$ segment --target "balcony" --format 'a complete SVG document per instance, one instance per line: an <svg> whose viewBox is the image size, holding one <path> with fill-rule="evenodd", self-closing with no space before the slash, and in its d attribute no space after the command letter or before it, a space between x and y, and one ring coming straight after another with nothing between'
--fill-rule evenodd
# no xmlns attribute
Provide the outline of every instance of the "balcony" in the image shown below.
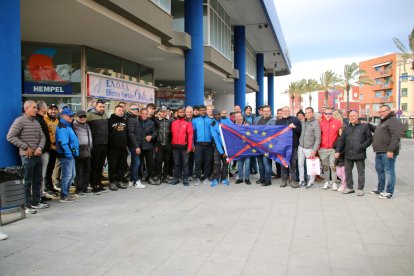
<svg viewBox="0 0 414 276"><path fill-rule="evenodd" d="M379 90L392 89L393 87L392 83L391 82L387 82L389 83L377 84L372 86L372 90Z"/></svg>
<svg viewBox="0 0 414 276"><path fill-rule="evenodd" d="M374 79L382 78L391 77L393 75L392 70L389 69L389 70L376 71L376 76L374 76Z"/></svg>

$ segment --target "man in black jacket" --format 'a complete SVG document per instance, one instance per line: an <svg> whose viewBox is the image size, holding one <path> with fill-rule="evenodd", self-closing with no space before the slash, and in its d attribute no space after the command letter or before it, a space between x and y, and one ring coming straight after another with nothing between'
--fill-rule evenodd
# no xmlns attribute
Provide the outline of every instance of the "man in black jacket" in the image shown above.
<svg viewBox="0 0 414 276"><path fill-rule="evenodd" d="M299 138L301 134L302 128L301 122L294 116L290 116L290 107L286 106L282 108L282 118L276 121L276 125L283 125L288 126L293 130L292 137L293 141L292 142L292 151L290 163L288 168L282 166L281 169L282 185L281 183L280 187L286 187L288 183L289 177L290 172L290 184L292 188L296 188L300 185L295 181L296 173L296 163L298 158L298 154Z"/></svg>
<svg viewBox="0 0 414 276"><path fill-rule="evenodd" d="M153 121L149 119L148 115L148 111L146 108L142 108L140 112L140 116L139 123L142 129L143 133L142 145L141 152L141 164L143 164L144 159L147 171L145 179L149 184L155 184L155 181L153 180L154 174L154 143L156 139L156 133Z"/></svg>
<svg viewBox="0 0 414 276"><path fill-rule="evenodd" d="M356 164L358 173L358 183L357 196L364 196L365 174L365 169L366 149L371 145L372 139L371 131L368 124L361 124L359 120L359 115L357 111L353 110L349 112L349 124L344 128L343 133L337 144L335 158L339 158L341 152L345 151L345 170L347 187L343 193L346 194L354 193L352 171L355 163Z"/></svg>
<svg viewBox="0 0 414 276"><path fill-rule="evenodd" d="M168 173L170 168L171 150L171 123L172 121L167 118L167 108L163 105L158 113L159 117L155 119L155 126L157 135L157 139L155 145L155 174L157 178L155 180L156 184L168 183L167 178Z"/></svg>
<svg viewBox="0 0 414 276"><path fill-rule="evenodd" d="M400 148L400 135L402 131L402 124L391 110L388 105L382 105L379 110L381 121L379 125L375 129L372 146L375 153L376 153L375 166L378 176L378 185L377 190L371 192L380 196L378 198L387 199L392 198L396 180L395 171L395 167L396 157L398 156ZM387 178L387 185L385 191L385 184Z"/></svg>
<svg viewBox="0 0 414 276"><path fill-rule="evenodd" d="M119 188L126 189L128 185L126 180L124 176L127 159L127 151L126 149L128 140L127 139L127 123L124 117L124 110L122 106L116 106L114 112L108 120L108 127L109 131L108 142L108 167L110 186L110 190L115 191Z"/></svg>
<svg viewBox="0 0 414 276"><path fill-rule="evenodd" d="M133 186L133 187L141 189L147 187L142 184L138 176L139 169L140 165L140 159L141 149L143 137L142 129L140 125L138 120L139 110L138 105L134 104L130 106L128 114L127 127L128 125L128 147L130 151L131 155L131 162L130 171L131 169L129 186Z"/></svg>

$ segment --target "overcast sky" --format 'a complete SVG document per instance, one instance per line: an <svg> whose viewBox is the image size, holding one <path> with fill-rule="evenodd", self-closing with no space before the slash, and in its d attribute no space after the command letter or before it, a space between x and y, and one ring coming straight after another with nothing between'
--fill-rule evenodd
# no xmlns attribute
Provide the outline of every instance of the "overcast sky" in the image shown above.
<svg viewBox="0 0 414 276"><path fill-rule="evenodd" d="M292 75L285 77L276 77L275 82L275 91L279 93L287 89L289 82L304 78L314 78L319 79L320 74L325 71L331 69L342 75L344 64L355 62L398 51L393 42L392 37L398 37L408 48L408 36L414 27L414 0L293 0L274 0L279 19L292 62Z"/></svg>

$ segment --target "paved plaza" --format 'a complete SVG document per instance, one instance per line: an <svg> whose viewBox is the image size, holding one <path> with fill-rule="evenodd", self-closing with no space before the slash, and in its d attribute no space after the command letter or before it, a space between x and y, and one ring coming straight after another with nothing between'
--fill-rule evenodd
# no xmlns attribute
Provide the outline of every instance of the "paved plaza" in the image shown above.
<svg viewBox="0 0 414 276"><path fill-rule="evenodd" d="M403 150L397 161L397 186L394 199L388 200L380 199L368 192L375 187L377 180L373 164L374 155L370 153L366 166L366 196L346 195L320 189L321 183L309 190L303 189L279 188L280 180L273 180L273 186L265 187L255 184L248 186L244 184L236 185L211 187L207 185L185 187L181 185L148 186L145 190L130 189L82 198L71 204L52 202L50 208L29 216L24 220L2 227L2 231L9 235L9 239L0 242L0 275L215 275L381 275L414 275L414 210L413 167L414 141L403 139Z"/></svg>

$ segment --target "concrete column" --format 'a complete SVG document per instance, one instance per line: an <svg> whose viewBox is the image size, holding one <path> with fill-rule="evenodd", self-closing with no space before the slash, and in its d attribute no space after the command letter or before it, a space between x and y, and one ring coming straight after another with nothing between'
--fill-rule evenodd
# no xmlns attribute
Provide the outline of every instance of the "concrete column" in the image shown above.
<svg viewBox="0 0 414 276"><path fill-rule="evenodd" d="M186 51L185 56L185 104L190 106L204 104L204 61L203 28L203 0L194 0L188 1L188 0L184 2L185 8L185 30L191 37L191 50Z"/></svg>
<svg viewBox="0 0 414 276"><path fill-rule="evenodd" d="M234 105L239 105L243 109L246 104L246 54L245 45L246 41L245 34L245 26L234 26L234 66L239 72L239 79L236 79L234 83L234 89L235 93L234 100Z"/></svg>
<svg viewBox="0 0 414 276"><path fill-rule="evenodd" d="M17 149L6 140L7 133L14 119L21 114L22 107L21 56L21 42L20 19L20 1L0 1L0 65L0 101L2 104L2 117L0 127L0 147L1 151L0 168L18 165L20 164Z"/></svg>
<svg viewBox="0 0 414 276"><path fill-rule="evenodd" d="M259 91L257 91L256 96L256 112L258 115L258 109L259 107L264 105L264 57L263 53L259 53L257 54L256 55L256 66L257 74L256 72L258 87L259 85Z"/></svg>
<svg viewBox="0 0 414 276"><path fill-rule="evenodd" d="M272 112L272 116L274 114L276 114L274 104L274 75L273 73L269 73L267 76L268 82L268 86L267 84L268 90L268 104L271 108Z"/></svg>

